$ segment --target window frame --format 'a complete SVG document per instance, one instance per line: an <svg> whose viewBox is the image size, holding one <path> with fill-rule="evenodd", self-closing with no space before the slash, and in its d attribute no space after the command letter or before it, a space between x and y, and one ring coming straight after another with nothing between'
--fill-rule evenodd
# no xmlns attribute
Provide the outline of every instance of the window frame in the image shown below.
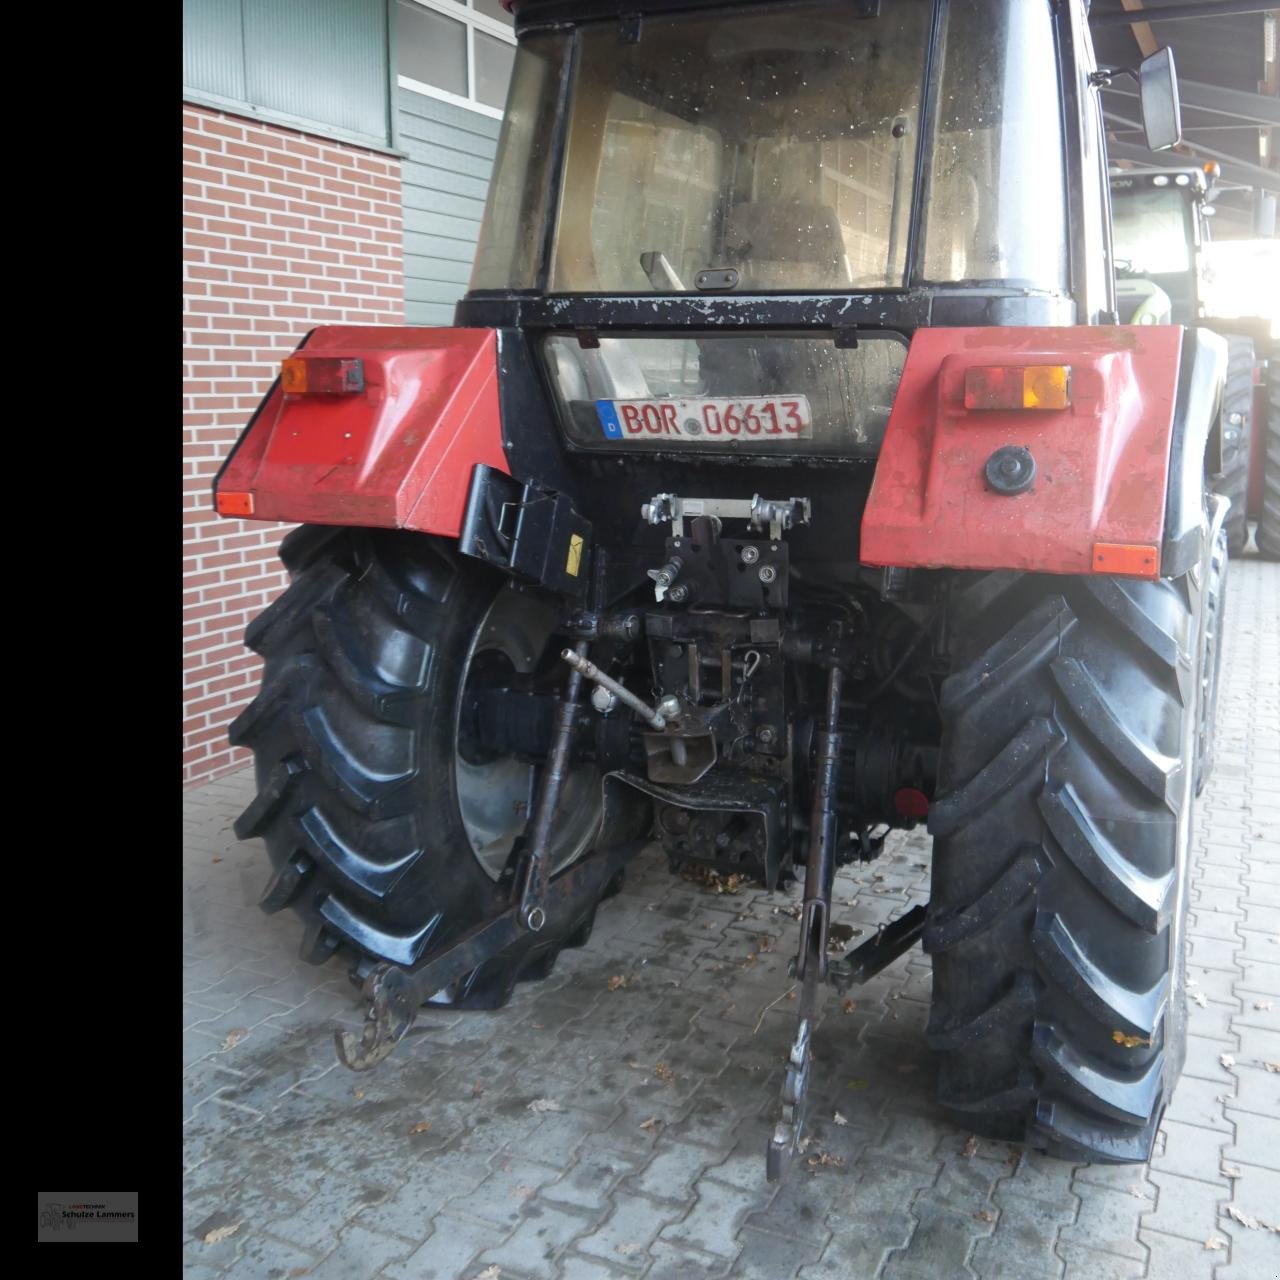
<svg viewBox="0 0 1280 1280"><path fill-rule="evenodd" d="M398 65L394 66L397 86L497 120L503 120L505 107L494 107L475 98L476 72L476 33L487 35L515 48L517 41L514 29L486 16L474 7L474 0L390 0L392 9L401 3L430 11L460 23L465 31L466 77L468 96L460 95L400 73ZM396 15L392 11L389 26L394 30Z"/></svg>

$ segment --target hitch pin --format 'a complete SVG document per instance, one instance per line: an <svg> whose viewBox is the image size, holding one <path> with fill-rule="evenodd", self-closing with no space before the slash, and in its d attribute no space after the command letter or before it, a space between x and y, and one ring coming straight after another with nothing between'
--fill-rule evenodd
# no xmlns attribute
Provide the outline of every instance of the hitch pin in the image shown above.
<svg viewBox="0 0 1280 1280"><path fill-rule="evenodd" d="M560 657L586 678L604 688L632 709L657 731L666 728L666 717L651 707L617 681L599 669L596 665L570 648L564 648Z"/></svg>

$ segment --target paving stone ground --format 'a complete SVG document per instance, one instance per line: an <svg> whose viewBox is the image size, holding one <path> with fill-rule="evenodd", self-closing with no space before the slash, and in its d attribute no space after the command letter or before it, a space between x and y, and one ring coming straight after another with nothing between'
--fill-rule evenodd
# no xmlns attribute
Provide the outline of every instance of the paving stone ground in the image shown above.
<svg viewBox="0 0 1280 1280"><path fill-rule="evenodd" d="M965 1133L942 1118L933 1101L935 1065L924 1039L931 972L917 949L853 995L851 1012L831 993L817 1034L811 1155L826 1153L837 1163L798 1166L779 1187L764 1182L764 1152L795 1014L786 967L797 938L791 898L747 889L720 896L672 877L656 852L637 861L625 893L603 905L589 946L565 953L547 981L522 985L502 1012L423 1015L417 1033L373 1073L357 1076L334 1064L333 1026L359 1027L362 1010L340 964L315 969L297 960L298 925L286 912L269 918L257 910L266 859L257 842L237 844L230 825L252 795L247 771L185 796L184 1251L187 1277L427 1280L604 1280L948 1278L1155 1277L1273 1280L1280 1275L1280 1233L1244 1222L1280 1223L1280 1077L1263 1065L1280 1057L1280 565L1233 561L1216 773L1200 804L1190 921L1190 1032L1186 1067L1148 1167L1072 1165L983 1140L968 1154ZM928 896L929 840L915 834L893 838L878 863L839 875L836 918L863 934Z"/></svg>

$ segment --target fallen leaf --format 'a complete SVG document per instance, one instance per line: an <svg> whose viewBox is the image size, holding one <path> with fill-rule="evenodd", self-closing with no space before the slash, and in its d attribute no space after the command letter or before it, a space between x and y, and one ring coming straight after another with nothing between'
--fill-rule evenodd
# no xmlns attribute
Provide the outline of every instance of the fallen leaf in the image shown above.
<svg viewBox="0 0 1280 1280"><path fill-rule="evenodd" d="M983 1209L976 1212L974 1218L987 1223L994 1222L996 1218L996 1213L988 1209Z"/></svg>
<svg viewBox="0 0 1280 1280"><path fill-rule="evenodd" d="M1230 1070L1235 1066L1235 1058L1230 1054L1225 1053L1220 1055L1219 1061L1224 1068Z"/></svg>
<svg viewBox="0 0 1280 1280"><path fill-rule="evenodd" d="M1191 995L1192 1000L1201 1008L1207 1007L1207 997L1201 992L1192 992Z"/></svg>
<svg viewBox="0 0 1280 1280"><path fill-rule="evenodd" d="M619 974L609 978L606 985L609 991L613 991L627 987L628 979L623 975Z"/></svg>
<svg viewBox="0 0 1280 1280"><path fill-rule="evenodd" d="M496 1264L491 1264L475 1276L473 1280L500 1280L502 1274L500 1267Z"/></svg>
<svg viewBox="0 0 1280 1280"><path fill-rule="evenodd" d="M513 1189L512 1195L517 1198L524 1199L530 1197L534 1192L534 1188L523 1185L519 1185Z"/></svg>
<svg viewBox="0 0 1280 1280"><path fill-rule="evenodd" d="M1120 1030L1115 1030L1112 1034L1112 1041L1129 1049L1151 1045L1151 1038L1138 1035L1128 1035Z"/></svg>
<svg viewBox="0 0 1280 1280"><path fill-rule="evenodd" d="M639 1127L643 1130L654 1132L661 1126L662 1122L658 1117L651 1117L641 1123Z"/></svg>
<svg viewBox="0 0 1280 1280"><path fill-rule="evenodd" d="M534 1022L529 1025L534 1029L544 1029L546 1025L538 1022Z"/></svg>
<svg viewBox="0 0 1280 1280"><path fill-rule="evenodd" d="M362 1100L365 1096L365 1091L361 1089L355 1089L352 1094L356 1100Z"/></svg>
<svg viewBox="0 0 1280 1280"><path fill-rule="evenodd" d="M1218 1251L1226 1248L1228 1242L1222 1237L1213 1236L1204 1241L1204 1249L1212 1251Z"/></svg>
<svg viewBox="0 0 1280 1280"><path fill-rule="evenodd" d="M215 1228L204 1235L203 1242L207 1244L216 1244L235 1234L243 1223L243 1219L235 1223Z"/></svg>
<svg viewBox="0 0 1280 1280"><path fill-rule="evenodd" d="M687 865L681 871L681 877L687 881L701 885L717 894L736 894L740 886L749 878L736 872L723 877L713 869L697 865Z"/></svg>
<svg viewBox="0 0 1280 1280"><path fill-rule="evenodd" d="M419 1121L408 1130L411 1135L427 1132L431 1129L431 1123L426 1121Z"/></svg>
<svg viewBox="0 0 1280 1280"><path fill-rule="evenodd" d="M228 1033L223 1042L221 1048L225 1051L233 1048L246 1038L249 1033L248 1028L234 1028Z"/></svg>
<svg viewBox="0 0 1280 1280"><path fill-rule="evenodd" d="M1258 1229L1261 1225L1258 1220L1245 1213L1234 1205L1227 1205L1225 1211L1228 1216L1240 1224L1248 1229L1254 1230Z"/></svg>
<svg viewBox="0 0 1280 1280"><path fill-rule="evenodd" d="M961 1152L961 1156L965 1158L973 1158L976 1154L978 1147L978 1143L976 1135L970 1135L967 1139Z"/></svg>
<svg viewBox="0 0 1280 1280"><path fill-rule="evenodd" d="M1268 1011L1273 1008L1273 1002L1269 1000L1264 1000L1260 1001L1256 1001L1253 1006L1255 1010Z"/></svg>
<svg viewBox="0 0 1280 1280"><path fill-rule="evenodd" d="M311 1274L310 1268L306 1267L294 1267L288 1274L289 1280L299 1280L300 1277L306 1276Z"/></svg>
<svg viewBox="0 0 1280 1280"><path fill-rule="evenodd" d="M642 1243L625 1242L618 1244L614 1250L623 1256L634 1256L644 1252L645 1247Z"/></svg>
<svg viewBox="0 0 1280 1280"><path fill-rule="evenodd" d="M855 1011L856 1007L856 1003L850 998L846 998L843 1002L842 1006L842 1010L845 1014L849 1014Z"/></svg>
<svg viewBox="0 0 1280 1280"><path fill-rule="evenodd" d="M654 1067L654 1075L663 1082L668 1084L673 1083L675 1079L675 1075L671 1068L663 1061L658 1061Z"/></svg>
<svg viewBox="0 0 1280 1280"><path fill-rule="evenodd" d="M815 1170L821 1167L843 1168L846 1162L844 1157L837 1156L827 1152L821 1152L809 1157L807 1163L810 1168Z"/></svg>
<svg viewBox="0 0 1280 1280"><path fill-rule="evenodd" d="M1268 1072L1275 1073L1280 1073L1280 1061L1264 1061L1263 1065Z"/></svg>
<svg viewBox="0 0 1280 1280"><path fill-rule="evenodd" d="M840 1112L836 1111L833 1116L833 1122L838 1126L847 1126L848 1122L847 1119Z"/></svg>
<svg viewBox="0 0 1280 1280"><path fill-rule="evenodd" d="M471 1091L471 1096L474 1098L479 1098L485 1091L485 1086L483 1083L477 1082L473 1084Z"/></svg>
<svg viewBox="0 0 1280 1280"><path fill-rule="evenodd" d="M867 1079L855 1078L847 1082L846 1089L851 1090L864 1090L870 1088L870 1083Z"/></svg>
<svg viewBox="0 0 1280 1280"><path fill-rule="evenodd" d="M801 1154L805 1153L814 1141L813 1136L807 1135L799 1139L796 1147Z"/></svg>
<svg viewBox="0 0 1280 1280"><path fill-rule="evenodd" d="M223 859L219 857L214 857L211 859L212 863L220 863Z"/></svg>
<svg viewBox="0 0 1280 1280"><path fill-rule="evenodd" d="M563 1106L554 1100L546 1098L533 1099L527 1106L527 1109L534 1113L561 1112L564 1110Z"/></svg>

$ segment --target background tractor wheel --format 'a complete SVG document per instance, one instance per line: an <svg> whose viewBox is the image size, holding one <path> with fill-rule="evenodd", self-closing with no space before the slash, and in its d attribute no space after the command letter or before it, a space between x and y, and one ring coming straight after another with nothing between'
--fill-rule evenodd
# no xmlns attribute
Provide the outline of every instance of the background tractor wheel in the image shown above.
<svg viewBox="0 0 1280 1280"><path fill-rule="evenodd" d="M1234 556L1241 554L1248 540L1248 528L1246 511L1252 426L1254 350L1253 341L1246 337L1228 336L1228 362L1221 414L1223 473L1213 486L1213 492L1229 497L1231 504L1225 523L1229 553Z"/></svg>
<svg viewBox="0 0 1280 1280"><path fill-rule="evenodd" d="M448 543L420 534L303 527L289 534L280 548L292 585L247 628L246 643L266 660L261 690L229 730L232 742L254 750L258 795L235 824L238 838L263 837L274 869L260 905L269 912L291 905L304 922L303 957L317 963L340 951L361 975L376 957L406 966L507 906L511 881L503 875L513 840L523 827L537 770L516 755L486 749L472 731L484 711L486 691L514 688L529 694L530 708L565 685L552 609L532 594L515 591L480 565L459 564ZM492 1008L505 1003L518 977L547 975L561 947L586 942L598 903L590 898L556 936L530 935L432 1000L461 1007ZM612 843L641 834L632 813L627 831L602 831L599 776L591 765L579 765L566 781L552 854L553 870L567 865L596 843Z"/></svg>
<svg viewBox="0 0 1280 1280"><path fill-rule="evenodd" d="M1270 362L1268 373L1268 411L1263 459L1262 502L1256 536L1259 550L1267 559L1280 560L1280 356Z"/></svg>
<svg viewBox="0 0 1280 1280"><path fill-rule="evenodd" d="M1190 576L1175 581L995 574L980 576L953 600L953 627L962 648L942 693L943 732L938 793L928 823L935 837L930 916L924 939L934 971L929 1040L942 1054L938 1098L964 1127L1078 1160L1117 1162L1146 1160L1185 1053L1183 927L1197 692L1200 594Z"/></svg>
<svg viewBox="0 0 1280 1280"><path fill-rule="evenodd" d="M1226 531L1224 527L1219 530L1211 558L1209 584L1203 594L1205 615L1199 669L1200 695L1198 703L1194 774L1195 793L1199 797L1212 774L1216 736L1216 722L1229 571Z"/></svg>

